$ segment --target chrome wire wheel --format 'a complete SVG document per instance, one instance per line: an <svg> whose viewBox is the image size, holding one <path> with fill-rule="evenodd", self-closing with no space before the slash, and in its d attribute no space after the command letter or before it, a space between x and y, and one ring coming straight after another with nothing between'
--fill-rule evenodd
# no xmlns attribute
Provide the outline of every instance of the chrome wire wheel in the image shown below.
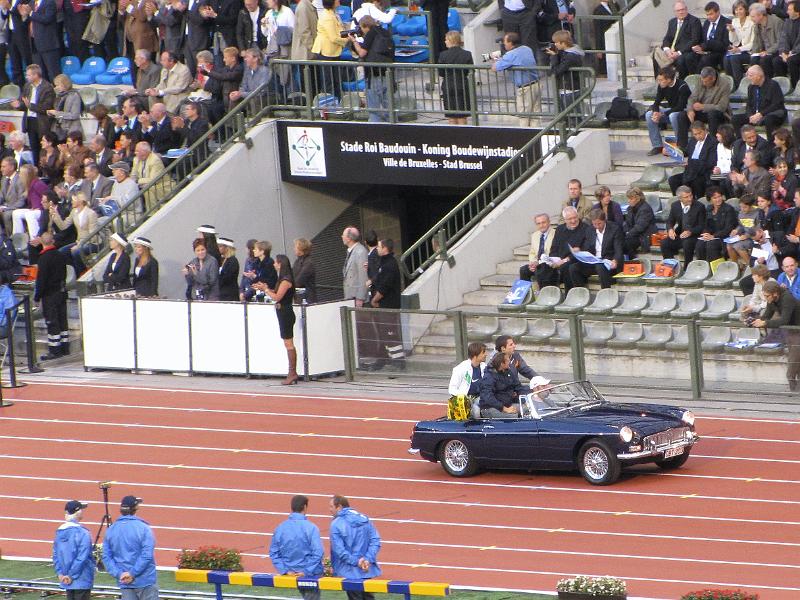
<svg viewBox="0 0 800 600"><path fill-rule="evenodd" d="M459 440L450 440L445 446L443 454L444 461L451 471L456 472L462 472L466 470L469 462L469 451L465 444Z"/></svg>
<svg viewBox="0 0 800 600"><path fill-rule="evenodd" d="M609 459L607 453L601 448L596 446L587 450L584 455L583 462L584 470L592 479L601 480L609 473Z"/></svg>

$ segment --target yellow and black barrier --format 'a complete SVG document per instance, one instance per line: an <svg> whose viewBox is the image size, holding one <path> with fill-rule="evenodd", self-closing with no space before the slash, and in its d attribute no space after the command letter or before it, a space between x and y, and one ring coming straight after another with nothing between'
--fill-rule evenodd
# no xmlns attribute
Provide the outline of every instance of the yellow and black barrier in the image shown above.
<svg viewBox="0 0 800 600"><path fill-rule="evenodd" d="M373 579L359 580L334 577L303 577L245 572L238 572L186 569L178 569L175 575L176 581L215 584L217 600L223 600L222 585L232 585L328 591L359 591L364 592L402 594L409 600L412 594L424 596L448 596L450 592L450 585L445 583L417 582Z"/></svg>

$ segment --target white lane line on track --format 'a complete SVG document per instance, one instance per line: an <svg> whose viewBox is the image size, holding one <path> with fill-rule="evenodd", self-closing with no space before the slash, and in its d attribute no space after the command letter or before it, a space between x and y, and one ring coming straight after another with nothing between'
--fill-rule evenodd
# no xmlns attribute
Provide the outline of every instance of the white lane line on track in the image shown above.
<svg viewBox="0 0 800 600"><path fill-rule="evenodd" d="M575 513L579 514L644 517L648 518L711 521L786 526L800 526L800 522L732 517L723 517L682 514L647 513L627 511L611 511L541 506L532 506L475 502L461 502L446 500L431 500L408 498L350 495L349 499L393 503L447 506L462 508L476 507L493 509ZM173 490L184 490L208 492L218 492L272 496L293 496L299 493L313 498L329 499L331 494L315 494L302 489L288 490L257 490L253 489L200 486L190 486L175 484L161 484L142 482L116 481L115 485ZM0 474L0 479L7 479L23 481L69 483L97 485L97 480L49 477L40 476L4 475ZM235 509L227 509L231 512L247 512Z"/></svg>
<svg viewBox="0 0 800 600"><path fill-rule="evenodd" d="M800 444L800 440L788 440L774 439L754 438L735 436L725 436L701 435L701 439L712 439L730 441L743 441L765 443L792 444Z"/></svg>
<svg viewBox="0 0 800 600"><path fill-rule="evenodd" d="M392 519L380 517L369 517L372 522L402 525L416 525L439 526L459 528L520 531L521 532L543 532L547 533L623 537L664 540L665 535L624 532L614 532L595 530L583 530L563 528L554 529L550 527L529 527L510 525L493 525L477 523L434 521L419 519ZM694 536L678 536L670 534L667 539L682 541L765 545L795 547L800 547L800 543L726 538L714 538ZM226 508L188 507L147 503L148 509L160 508L181 511L187 510L220 513L233 512L258 516L271 516L286 517L286 511L244 510L231 511ZM237 531L171 527L162 526L161 528L182 531L201 531L225 533L240 533L244 535L262 535L262 532ZM0 516L0 520L16 521L21 520L37 522L62 523L58 520L29 517L20 517ZM316 514L308 513L307 517L322 520L330 519L330 514ZM47 498L44 502L59 503L66 502L66 499ZM28 501L40 501L40 497L16 497ZM96 523L83 521L83 525L100 525ZM12 496L2 495L0 498L12 499Z"/></svg>
<svg viewBox="0 0 800 600"><path fill-rule="evenodd" d="M371 416L367 414L359 416L331 415L324 415L300 413L232 410L224 409L215 409L192 407L154 406L146 405L101 403L69 401L22 399L14 399L13 402L20 404L46 404L123 409L134 409L140 411L167 411L185 413L204 413L230 415L262 416L342 420L364 421L367 417L372 422L385 422L409 424L416 424L420 419L413 420L395 419Z"/></svg>
<svg viewBox="0 0 800 600"><path fill-rule="evenodd" d="M710 565L737 566L774 569L800 569L800 564L764 563L745 561L729 561L684 557L677 557L631 554L623 554L600 552L591 549L585 552L549 549L496 546L487 547L483 545L451 544L416 541L393 540L381 538L381 547L388 546L408 546L430 548L517 553L523 554L602 558L683 563L698 563ZM187 529L182 527L160 526L151 523L151 527L156 530L187 532L187 531L217 534L264 537L271 538L273 534L269 532L255 532L232 530L197 528ZM59 520L28 518L16 519L16 520L30 522L40 522L56 524L64 522ZM10 517L0 517L0 520L15 520ZM86 523L94 527L100 523ZM324 540L329 540L328 536L320 536Z"/></svg>
<svg viewBox="0 0 800 600"><path fill-rule="evenodd" d="M563 491L604 494L655 497L664 497L695 500L699 499L720 501L727 500L739 502L796 505L800 505L800 500L791 500L710 496L692 493L663 493L620 490L577 488L542 485L499 484L450 480L437 480L380 476L380 480L385 482L418 483L487 488L534 490L543 491ZM6 454L1 454L0 459L45 462L62 462L78 464L91 464L174 469L220 472L229 472L266 475L294 476L314 478L349 479L363 480L365 476L361 474L314 473L310 472L257 469L245 469L188 465L175 465L152 463L141 463L125 461L105 461L101 460L19 456Z"/></svg>
<svg viewBox="0 0 800 600"><path fill-rule="evenodd" d="M61 444L79 444L109 446L118 446L183 450L191 450L243 454L285 455L298 456L299 452L248 449L241 449L224 447L196 446L165 444L157 444L95 440L0 435L0 439L27 441L47 442ZM401 462L420 462L420 458L407 458L319 453L311 453L303 450L302 455L326 458L341 458ZM692 454L692 458L741 461L768 462L787 464L800 464L800 460L791 460L707 455ZM637 473L641 475L665 475L660 473ZM736 480L749 481L755 479L743 477ZM759 479L759 481L772 482L777 480ZM672 473L676 476L684 476L683 474Z"/></svg>

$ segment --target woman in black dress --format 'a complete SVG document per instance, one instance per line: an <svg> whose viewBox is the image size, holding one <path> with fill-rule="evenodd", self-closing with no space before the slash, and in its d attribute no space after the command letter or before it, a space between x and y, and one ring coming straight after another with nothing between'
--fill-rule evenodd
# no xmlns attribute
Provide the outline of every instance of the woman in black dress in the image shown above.
<svg viewBox="0 0 800 600"><path fill-rule="evenodd" d="M130 259L126 251L128 243L124 237L117 233L113 233L109 240L109 246L111 250L111 255L107 263L103 276L103 280L107 292L130 288Z"/></svg>
<svg viewBox="0 0 800 600"><path fill-rule="evenodd" d="M156 297L158 294L158 281L159 275L158 262L152 255L152 243L149 239L142 237L137 237L132 241L134 248L134 252L136 256L133 273L133 286L137 297Z"/></svg>
<svg viewBox="0 0 800 600"><path fill-rule="evenodd" d="M466 125L471 112L471 104L468 87L469 69L439 69L439 73L442 78L441 87L441 94L444 108L449 124L454 125ZM439 53L438 64L469 65L474 64L471 53L463 49L463 40L461 34L456 31L448 31L444 38L447 49Z"/></svg>
<svg viewBox="0 0 800 600"><path fill-rule="evenodd" d="M219 269L219 299L222 301L239 301L239 296L238 278L239 274L239 263L235 254L236 250L233 240L220 236L217 241L222 259Z"/></svg>
<svg viewBox="0 0 800 600"><path fill-rule="evenodd" d="M275 303L281 338L282 338L287 351L288 363L288 375L281 383L285 385L296 384L298 379L296 368L297 354L293 341L293 331L295 323L295 317L293 303L295 289L293 273L288 257L282 253L275 257L274 266L278 275L277 285L275 290L262 283L257 283L252 286L263 290Z"/></svg>

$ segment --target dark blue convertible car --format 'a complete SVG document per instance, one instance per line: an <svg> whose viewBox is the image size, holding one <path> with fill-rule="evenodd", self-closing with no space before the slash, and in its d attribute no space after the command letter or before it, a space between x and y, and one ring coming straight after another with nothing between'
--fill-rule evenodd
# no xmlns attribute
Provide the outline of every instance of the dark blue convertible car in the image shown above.
<svg viewBox="0 0 800 600"><path fill-rule="evenodd" d="M678 468L685 463L698 437L694 429L694 415L687 410L666 405L613 403L606 400L590 382L580 381L555 386L519 397L519 413L508 418L480 419L457 421L444 418L417 423L413 432L410 451L432 462L440 462L446 472L456 477L473 476L479 469L562 470L578 470L589 483L597 485L611 484L619 478L623 466L652 462L664 469Z"/></svg>

